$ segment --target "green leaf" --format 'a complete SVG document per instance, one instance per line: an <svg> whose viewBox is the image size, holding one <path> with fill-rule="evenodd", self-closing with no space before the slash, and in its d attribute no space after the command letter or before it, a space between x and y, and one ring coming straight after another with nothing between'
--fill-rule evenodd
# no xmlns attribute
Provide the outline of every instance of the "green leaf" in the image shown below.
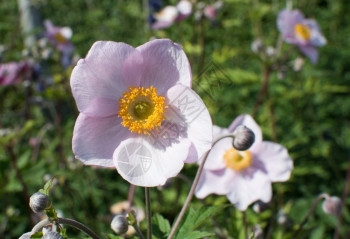
<svg viewBox="0 0 350 239"><path fill-rule="evenodd" d="M186 239L198 239L210 236L214 236L214 234L209 232L193 231L191 232L189 232L185 237L181 237L181 238ZM177 236L176 238L178 238Z"/></svg>
<svg viewBox="0 0 350 239"><path fill-rule="evenodd" d="M31 235L30 238L42 238L43 237L43 233L44 232L41 231L37 232Z"/></svg>
<svg viewBox="0 0 350 239"><path fill-rule="evenodd" d="M48 196L49 196L49 193L52 186L53 181L55 178L56 177L52 177L49 181L48 180L44 186L44 188L39 190L39 192L41 192Z"/></svg>
<svg viewBox="0 0 350 239"><path fill-rule="evenodd" d="M152 219L152 223L153 233L156 238L166 238L170 232L171 229L169 221L159 214L155 214Z"/></svg>
<svg viewBox="0 0 350 239"><path fill-rule="evenodd" d="M189 208L189 209L185 217L175 238L179 239L190 238L195 238L191 236L199 235L198 232L196 234L192 235L192 233L211 217L218 212L222 210L229 205L217 205L219 206L203 207L198 210L192 209L194 208ZM199 237L194 237L197 238L201 238ZM202 233L206 233L208 232L204 232ZM208 234L212 235L211 233Z"/></svg>

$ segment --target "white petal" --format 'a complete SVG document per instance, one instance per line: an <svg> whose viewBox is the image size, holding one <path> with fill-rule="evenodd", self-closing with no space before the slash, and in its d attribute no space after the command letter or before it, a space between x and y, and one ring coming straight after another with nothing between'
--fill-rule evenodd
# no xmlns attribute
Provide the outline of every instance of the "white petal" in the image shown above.
<svg viewBox="0 0 350 239"><path fill-rule="evenodd" d="M293 168L293 162L288 153L286 148L276 143L263 141L258 147L251 151L254 156L254 158L263 163L255 166L263 170L267 173L269 177L272 182L280 182L288 180L290 177L291 172Z"/></svg>
<svg viewBox="0 0 350 239"><path fill-rule="evenodd" d="M131 57L133 62L139 62L142 60L135 61L136 56L143 58L134 48L124 43L108 42L95 42L85 59L80 60L77 65L73 70L70 81L73 94L80 112L84 112L85 109L88 108L91 102L95 98L105 98L118 101L122 95L128 88L131 85L140 84L136 81L140 78L134 78L135 82L129 82L134 77L126 77L123 74L124 63ZM133 71L129 70L133 76L140 70L137 64Z"/></svg>
<svg viewBox="0 0 350 239"><path fill-rule="evenodd" d="M167 114L167 118L172 121L178 122L186 127L186 136L194 145L197 151L197 155L199 158L203 156L204 153L210 149L212 141L212 124L210 116L208 111L206 107L200 97L192 90L188 87L181 85L176 85L170 89L167 93L167 103L169 107Z"/></svg>
<svg viewBox="0 0 350 239"><path fill-rule="evenodd" d="M114 150L116 149L120 142L131 135L127 129L123 127L120 123L121 120L116 116L106 117L100 118L90 117L81 113L77 119L75 124L72 143L73 151L77 159L81 160L85 164L106 167L114 167L112 158Z"/></svg>
<svg viewBox="0 0 350 239"><path fill-rule="evenodd" d="M222 170L211 171L209 170L203 170L201 175L197 186L195 192L196 197L199 198L204 198L210 194L224 195L230 192L232 185L232 181L234 180L235 176L234 172L231 170L222 169Z"/></svg>
<svg viewBox="0 0 350 239"><path fill-rule="evenodd" d="M165 184L168 178L176 176L182 168L187 157L191 143L188 140L184 139L170 147L167 147L165 151L160 149L149 143L147 139L140 137L136 138L130 138L122 142L114 152L113 155L113 162L120 175L126 180L131 183L138 186L151 187Z"/></svg>
<svg viewBox="0 0 350 239"><path fill-rule="evenodd" d="M189 62L184 52L180 46L170 40L166 39L156 39L138 47L137 48L143 56L144 60L144 66L145 68L142 80L141 85L145 87L153 86L157 88L158 93L164 95L166 94L167 90L176 84L181 84L186 86L191 87L192 82L192 78L191 69Z"/></svg>
<svg viewBox="0 0 350 239"><path fill-rule="evenodd" d="M246 172L242 172L238 173L234 180L230 183L233 185L231 192L227 196L230 201L240 210L242 211L246 210L249 205L255 201L260 200L267 203L271 200L272 194L271 183L269 177L263 172L259 170L248 169Z"/></svg>

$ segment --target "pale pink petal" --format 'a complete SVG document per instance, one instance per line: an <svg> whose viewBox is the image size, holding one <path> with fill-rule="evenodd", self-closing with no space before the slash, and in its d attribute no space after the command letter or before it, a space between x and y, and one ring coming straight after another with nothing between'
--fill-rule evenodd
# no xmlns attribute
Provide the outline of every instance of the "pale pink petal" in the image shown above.
<svg viewBox="0 0 350 239"><path fill-rule="evenodd" d="M251 116L247 114L244 114L237 117L230 126L229 129L230 132L234 132L235 129L240 125L244 125L252 130L255 136L255 140L254 144L249 148L252 149L261 142L262 142L262 132L259 126Z"/></svg>
<svg viewBox="0 0 350 239"><path fill-rule="evenodd" d="M231 170L221 169L223 170L210 171L212 170L203 170L201 175L197 186L195 192L196 197L201 199L204 198L210 194L224 195L230 192L230 191L232 187L232 183L234 180L236 176L236 174Z"/></svg>
<svg viewBox="0 0 350 239"><path fill-rule="evenodd" d="M213 136L214 140L215 140L224 135L233 134L231 133L230 133L228 129L219 127L220 126L213 125Z"/></svg>
<svg viewBox="0 0 350 239"><path fill-rule="evenodd" d="M141 85L146 87L153 86L157 88L159 94L163 95L174 85L179 83L189 87L191 87L192 79L191 70L189 62L184 52L180 46L170 40L166 39L157 39L140 46L137 48L141 53L144 59L148 59L144 63L145 68L143 77Z"/></svg>
<svg viewBox="0 0 350 239"><path fill-rule="evenodd" d="M127 62L125 67L130 70L128 59L130 56L133 62L141 62L135 60L135 56L140 55L136 53L134 48L124 43L106 42L101 41L94 43L86 58L79 61L77 65L74 69L71 76L71 84L73 95L76 101L79 111L83 113L89 106L89 105L94 98L105 98L117 101L128 88L131 85L139 85L138 78L134 78L136 82L133 82L131 77L126 78L123 72L124 63ZM137 64L131 72L132 76L137 75L136 72L142 73Z"/></svg>
<svg viewBox="0 0 350 239"><path fill-rule="evenodd" d="M246 210L249 205L255 201L260 200L267 203L271 200L272 194L271 183L269 177L264 172L257 170L249 169L244 172L238 173L234 180L230 183L232 184L230 193L226 194L231 203L233 203L238 209L242 211Z"/></svg>
<svg viewBox="0 0 350 239"><path fill-rule="evenodd" d="M327 42L326 38L322 35L321 30L317 22L313 19L305 19L303 23L307 26L308 26L311 32L310 40L309 41L311 45L319 47L325 45Z"/></svg>
<svg viewBox="0 0 350 239"><path fill-rule="evenodd" d="M316 64L318 60L318 52L316 48L316 47L313 46L309 44L310 45L301 46L300 44L299 49L299 50L310 59L310 61L314 64Z"/></svg>
<svg viewBox="0 0 350 239"><path fill-rule="evenodd" d="M205 163L204 168L207 170L217 170L225 168L226 166L224 162L224 155L226 151L232 148L232 138L226 138L221 140L213 146L211 150Z"/></svg>
<svg viewBox="0 0 350 239"><path fill-rule="evenodd" d="M298 10L286 10L286 9L279 12L277 20L277 25L279 30L282 34L286 42L295 44L297 41L295 34L295 30L294 28L296 24L301 22L305 19L304 18L303 14Z"/></svg>
<svg viewBox="0 0 350 239"><path fill-rule="evenodd" d="M115 115L113 116L118 117L117 114L119 109L117 101L105 98L93 98L88 106L84 111L85 115L93 117L97 115L100 117L105 117Z"/></svg>
<svg viewBox="0 0 350 239"><path fill-rule="evenodd" d="M100 118L90 117L81 113L78 117L75 124L72 143L73 151L77 159L81 160L85 164L106 167L114 167L112 157L114 151L122 141L128 137L132 136L127 129L120 124L121 120L117 116L103 117Z"/></svg>
<svg viewBox="0 0 350 239"><path fill-rule="evenodd" d="M199 159L196 148L195 148L194 144L191 144L191 145L187 159L186 158L185 163L189 164L193 163L197 163ZM202 158L204 157L203 155Z"/></svg>
<svg viewBox="0 0 350 239"><path fill-rule="evenodd" d="M167 99L168 111L166 115L169 120L174 122L178 122L183 125L186 129L186 137L192 142L195 147L197 151L197 155L200 159L204 153L210 149L212 141L212 122L208 111L206 107L201 99L193 90L188 87L178 84L170 89L167 93Z"/></svg>
<svg viewBox="0 0 350 239"><path fill-rule="evenodd" d="M180 142L169 147L165 151L154 147L147 139L139 137L140 138L130 138L122 142L114 152L113 157L114 164L120 175L130 183L138 186L149 187L164 185L168 178L175 177L181 170L187 157L191 143L186 139L181 140Z"/></svg>
<svg viewBox="0 0 350 239"><path fill-rule="evenodd" d="M140 86L140 83L142 79L144 72L144 63L145 59L144 59L139 51L133 51L125 60L122 67L122 72L124 84L135 87Z"/></svg>
<svg viewBox="0 0 350 239"><path fill-rule="evenodd" d="M286 148L276 143L263 141L258 147L251 151L255 160L262 162L262 164L256 164L255 166L265 171L272 182L280 182L288 180L290 177L291 172L293 168L293 162L288 153Z"/></svg>

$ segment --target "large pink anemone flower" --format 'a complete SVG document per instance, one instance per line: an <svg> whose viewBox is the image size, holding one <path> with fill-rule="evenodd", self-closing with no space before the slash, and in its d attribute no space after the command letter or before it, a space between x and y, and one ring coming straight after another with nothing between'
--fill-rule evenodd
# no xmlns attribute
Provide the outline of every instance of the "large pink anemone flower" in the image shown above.
<svg viewBox="0 0 350 239"><path fill-rule="evenodd" d="M212 135L212 127L210 115L201 99L191 88L192 76L189 62L184 52L180 46L167 39L157 39L135 48L127 44L108 41L100 41L93 44L85 59L81 59L73 70L71 78L71 88L80 113L76 121L73 136L73 151L77 159L81 160L85 164L106 167L115 167L123 178L133 184L141 186L154 186L163 185L168 178L176 176L182 168L186 160L191 161L200 157L211 147Z"/></svg>
<svg viewBox="0 0 350 239"><path fill-rule="evenodd" d="M244 125L251 129L255 135L255 143L246 151L238 151L232 147L232 138L227 138L223 139L214 146L209 154L202 173L195 193L198 198L204 198L210 194L226 195L230 202L235 205L238 209L244 211L252 203L258 200L265 202L269 202L272 196L271 183L285 181L289 179L293 165L292 159L290 158L286 149L277 143L262 141L262 133L259 127L250 115L241 115L235 119L228 129L225 129L214 126L213 130L214 140L224 135L232 134L239 125Z"/></svg>
<svg viewBox="0 0 350 239"><path fill-rule="evenodd" d="M320 47L326 44L326 39L322 34L319 26L315 20L311 19L305 19L303 14L298 10L291 10L283 9L278 15L277 24L278 28L286 42L292 44L297 45L300 51L304 54L310 59L312 63L316 63L318 60L318 52L316 47Z"/></svg>

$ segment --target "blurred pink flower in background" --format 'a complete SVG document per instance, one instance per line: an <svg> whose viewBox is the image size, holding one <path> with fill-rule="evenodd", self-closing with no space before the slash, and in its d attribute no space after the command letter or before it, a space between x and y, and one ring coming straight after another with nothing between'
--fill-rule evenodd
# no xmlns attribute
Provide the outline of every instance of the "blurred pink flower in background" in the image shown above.
<svg viewBox="0 0 350 239"><path fill-rule="evenodd" d="M177 4L176 6L169 5L152 14L152 17L153 21L151 27L155 30L167 28L169 27L176 22L182 21L183 20L187 18L192 12L192 5L191 1L187 0L180 0Z"/></svg>
<svg viewBox="0 0 350 239"><path fill-rule="evenodd" d="M222 1L218 1L213 4L205 6L204 9L204 16L208 18L209 20L214 21L216 20L218 12L222 7L223 6L223 2Z"/></svg>
<svg viewBox="0 0 350 239"><path fill-rule="evenodd" d="M70 58L74 50L74 46L70 40L73 34L72 29L68 27L61 27L53 25L53 24L50 20L46 20L44 21L45 31L45 35L53 46L60 52L62 53L62 57L61 61L64 66L66 66L70 64Z"/></svg>
<svg viewBox="0 0 350 239"><path fill-rule="evenodd" d="M206 162L196 190L196 197L203 198L210 194L226 195L230 202L236 206L239 210L246 210L249 205L258 200L265 202L270 202L272 195L271 183L285 181L289 179L293 165L292 160L288 154L287 149L276 143L266 141L262 141L262 134L261 130L252 117L248 115L241 115L235 119L228 129L225 129L214 126L213 131L214 140L224 135L231 134L240 125L244 125L251 129L255 135L255 141L248 151L238 151L232 147L232 138L227 138L223 139L214 146L209 154Z"/></svg>
<svg viewBox="0 0 350 239"><path fill-rule="evenodd" d="M303 14L298 10L285 10L280 11L278 15L277 24L278 28L286 42L292 44L297 45L300 51L310 59L312 63L316 63L318 60L318 52L316 47L320 47L326 44L326 39L322 34L320 28L318 24L315 20L311 19L305 19Z"/></svg>
<svg viewBox="0 0 350 239"><path fill-rule="evenodd" d="M186 160L192 161L198 159L210 148L212 139L212 127L210 115L202 101L196 93L191 90L192 78L190 64L182 48L168 39L157 39L135 48L124 43L98 41L94 44L85 58L78 62L71 75L71 87L80 113L76 121L73 134L73 151L77 159L81 160L85 164L106 167L115 167L123 178L133 184L141 186L154 186L163 185L168 178L176 176L182 168Z"/></svg>
<svg viewBox="0 0 350 239"><path fill-rule="evenodd" d="M1 64L0 65L0 85L12 85L27 79L30 77L32 70L32 66L26 61L22 61L20 62L12 62Z"/></svg>
<svg viewBox="0 0 350 239"><path fill-rule="evenodd" d="M217 1L212 4L209 4L209 5L202 1L199 1L196 6L196 10L194 14L195 16L195 20L197 20L197 21L205 17L211 21L212 23L216 23L218 12L219 14L219 10L223 7L223 1Z"/></svg>

